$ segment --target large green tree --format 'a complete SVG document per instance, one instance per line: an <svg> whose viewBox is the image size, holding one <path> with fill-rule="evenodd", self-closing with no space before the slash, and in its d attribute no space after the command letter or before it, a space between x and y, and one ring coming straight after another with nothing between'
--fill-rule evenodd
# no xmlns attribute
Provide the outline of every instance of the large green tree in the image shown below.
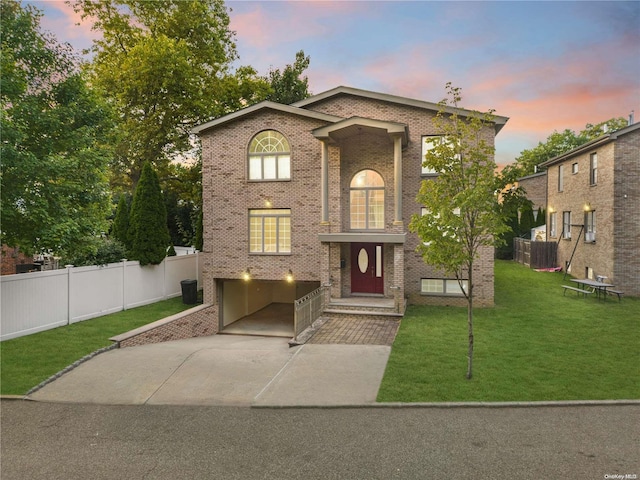
<svg viewBox="0 0 640 480"><path fill-rule="evenodd" d="M494 149L493 141L486 141L492 134L494 126L492 113L473 112L466 117L452 112L448 107L458 108L461 100L461 90L447 83L448 98L441 102L441 108L435 120L437 130L443 134L442 140L435 140L425 156L423 165L439 173L436 178L423 180L417 201L426 208L426 214L412 216L409 228L423 240L418 249L426 263L437 267L456 278L467 301L468 341L468 353L467 378L472 379L474 338L473 329L474 271L481 248L496 245L499 237L507 228L498 203L497 192L501 189L495 173Z"/></svg>
<svg viewBox="0 0 640 480"><path fill-rule="evenodd" d="M234 34L229 28L229 18L227 8L222 0L166 0L159 2L143 0L75 0L73 4L76 11L93 22L93 28L102 32L103 36L94 42L92 63L89 67L93 81L119 112L121 137L117 150L116 165L121 174L120 178L136 185L145 162L151 162L161 176L165 176L168 163L191 150L190 129L195 124L230 112L263 99L269 90L269 84L250 67L242 67L232 70L231 65L237 58Z"/></svg>
<svg viewBox="0 0 640 480"><path fill-rule="evenodd" d="M2 140L0 153L2 161L1 188L2 222L2 242L29 252L48 250L58 255L75 254L96 250L96 235L106 230L109 205L108 182L108 168L111 152L108 146L111 120L107 106L87 85L78 69L70 47L59 43L40 29L40 12L32 6L23 6L14 0L2 0L0 17L2 34L1 53L1 120Z"/></svg>
<svg viewBox="0 0 640 480"><path fill-rule="evenodd" d="M129 235L130 247L127 253L134 260L138 260L141 265L158 264L165 258L170 241L169 231L167 225L167 213L158 177L150 162L145 162L140 179L136 188L129 216Z"/></svg>

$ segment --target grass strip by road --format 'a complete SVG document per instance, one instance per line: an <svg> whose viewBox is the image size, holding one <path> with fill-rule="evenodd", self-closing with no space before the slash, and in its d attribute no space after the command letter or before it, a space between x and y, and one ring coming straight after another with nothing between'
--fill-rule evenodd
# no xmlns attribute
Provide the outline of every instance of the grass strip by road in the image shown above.
<svg viewBox="0 0 640 480"><path fill-rule="evenodd" d="M180 296L171 299L81 322L5 341L0 344L0 393L4 395L22 395L38 384L90 353L112 344L109 338L191 308L194 305L184 305Z"/></svg>
<svg viewBox="0 0 640 480"><path fill-rule="evenodd" d="M598 300L593 295L585 299L571 291L564 296L561 284L569 284L569 278L563 280L563 273L536 272L514 262L495 261L495 307L474 309L474 374L471 380L466 379L468 337L466 308L413 306L408 308L393 346L378 396L379 402L517 401L640 399L640 299L609 297L606 301Z"/></svg>

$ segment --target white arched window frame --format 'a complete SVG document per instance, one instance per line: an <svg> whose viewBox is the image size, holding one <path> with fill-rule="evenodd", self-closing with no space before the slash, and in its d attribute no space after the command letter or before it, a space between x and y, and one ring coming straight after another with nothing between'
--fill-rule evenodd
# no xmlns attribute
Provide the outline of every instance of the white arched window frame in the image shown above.
<svg viewBox="0 0 640 480"><path fill-rule="evenodd" d="M373 170L362 170L355 174L350 183L350 229L355 230L384 230L384 224L385 192L384 182L382 176Z"/></svg>
<svg viewBox="0 0 640 480"><path fill-rule="evenodd" d="M249 181L266 181L291 180L291 162L290 145L286 138L280 133L274 130L264 130L253 137L249 145L248 158L248 177Z"/></svg>

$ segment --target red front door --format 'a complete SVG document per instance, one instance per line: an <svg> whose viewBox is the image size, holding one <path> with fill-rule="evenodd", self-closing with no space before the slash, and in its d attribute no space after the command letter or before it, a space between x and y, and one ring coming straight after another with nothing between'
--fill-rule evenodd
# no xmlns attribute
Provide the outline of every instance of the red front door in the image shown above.
<svg viewBox="0 0 640 480"><path fill-rule="evenodd" d="M367 243L353 243L351 246L351 289L352 293L384 294L383 260L382 255L383 246L381 244Z"/></svg>

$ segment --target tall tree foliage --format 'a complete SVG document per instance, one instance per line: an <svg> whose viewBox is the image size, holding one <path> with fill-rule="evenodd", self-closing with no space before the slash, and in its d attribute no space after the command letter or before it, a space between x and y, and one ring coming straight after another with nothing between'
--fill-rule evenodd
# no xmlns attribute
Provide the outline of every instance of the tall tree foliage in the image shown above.
<svg viewBox="0 0 640 480"><path fill-rule="evenodd" d="M167 225L167 214L157 174L149 162L146 162L136 189L131 207L129 222L129 234L130 248L128 253L131 259L139 261L141 265L158 264L165 258L170 241L170 237Z"/></svg>
<svg viewBox="0 0 640 480"><path fill-rule="evenodd" d="M441 102L441 108L435 120L437 130L443 134L443 141L435 141L425 157L423 165L438 172L436 179L423 180L417 202L426 207L426 215L413 215L409 227L411 231L416 232L423 241L418 248L426 263L440 268L457 279L467 301L468 341L468 353L467 378L472 379L474 338L473 329L474 270L481 247L496 245L498 238L507 228L499 207L496 194L500 186L495 175L494 149L492 141L488 141L494 127L492 113L474 113L464 118L448 107L458 108L461 98L461 90L448 83L446 87L448 98Z"/></svg>
<svg viewBox="0 0 640 480"><path fill-rule="evenodd" d="M29 252L47 250L59 255L88 252L96 249L95 237L107 229L106 220L109 207L108 182L108 165L111 153L107 146L111 123L108 108L87 85L75 65L75 60L69 46L57 43L54 38L40 31L40 13L33 6L24 6L14 0L2 0L0 17L2 34L1 117L2 140L0 153L2 160L1 192L2 206L2 242Z"/></svg>
<svg viewBox="0 0 640 480"><path fill-rule="evenodd" d="M229 65L238 58L230 26L228 12L222 0L165 0L158 2L143 0L75 0L73 4L76 11L94 22L92 27L104 33L102 39L95 41L93 48L94 57L90 69L92 80L117 108L121 122L121 140L118 145L116 166L135 186L145 162L151 162L162 177L171 160L191 149L189 131L194 124L238 109L245 105L263 99L269 89L268 84L250 67L241 67L233 72Z"/></svg>
<svg viewBox="0 0 640 480"><path fill-rule="evenodd" d="M584 144L602 135L607 131L611 132L627 126L627 122L624 118L619 117L595 124L587 124L583 130L578 133L570 129L566 129L560 133L556 131L549 135L544 142L539 142L537 146L531 149L523 150L513 164L508 165L502 172L512 182L521 177L529 175L534 173L537 166L546 161L567 152Z"/></svg>
<svg viewBox="0 0 640 480"><path fill-rule="evenodd" d="M129 232L129 205L127 201L126 196L124 194L120 195L114 218L112 225L111 234L112 237L123 244L126 248L130 248L130 244L128 232Z"/></svg>
<svg viewBox="0 0 640 480"><path fill-rule="evenodd" d="M273 69L269 71L268 80L272 91L267 95L265 99L284 104L291 104L309 97L308 84L308 77L303 76L303 72L309 67L310 61L310 57L305 55L303 50L299 50L296 54L295 62L286 66L281 72L280 69Z"/></svg>

